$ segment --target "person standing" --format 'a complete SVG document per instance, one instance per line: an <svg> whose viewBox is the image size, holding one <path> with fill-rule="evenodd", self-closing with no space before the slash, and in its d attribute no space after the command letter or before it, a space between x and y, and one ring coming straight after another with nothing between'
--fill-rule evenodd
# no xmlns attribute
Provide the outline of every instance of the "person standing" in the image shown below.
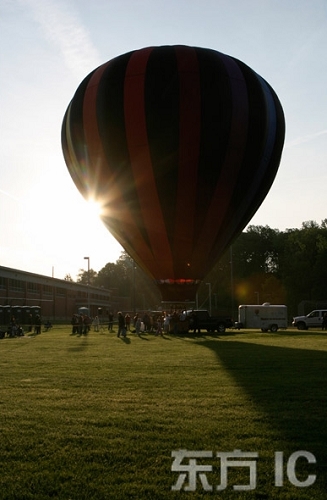
<svg viewBox="0 0 327 500"><path fill-rule="evenodd" d="M127 313L125 316L125 322L126 328L129 332L130 330L130 324L131 318L129 314Z"/></svg>
<svg viewBox="0 0 327 500"><path fill-rule="evenodd" d="M72 326L72 335L77 334L78 332L78 316L75 314L73 314L71 322Z"/></svg>
<svg viewBox="0 0 327 500"><path fill-rule="evenodd" d="M29 314L29 332L32 332L33 328L33 318L32 314Z"/></svg>
<svg viewBox="0 0 327 500"><path fill-rule="evenodd" d="M120 312L118 312L118 330L117 337L120 337L121 335L125 337L126 336L126 332L125 319L122 313Z"/></svg>
<svg viewBox="0 0 327 500"><path fill-rule="evenodd" d="M159 315L157 319L157 325L156 334L154 335L159 336L157 335L163 336L163 332L162 328L163 324L163 320L161 315Z"/></svg>
<svg viewBox="0 0 327 500"><path fill-rule="evenodd" d="M108 327L109 332L113 332L113 313L111 312L109 312L109 316Z"/></svg>
<svg viewBox="0 0 327 500"><path fill-rule="evenodd" d="M41 332L41 319L40 315L37 314L35 318L35 331L36 335L40 334Z"/></svg>
<svg viewBox="0 0 327 500"><path fill-rule="evenodd" d="M81 314L79 314L78 319L78 334L81 336L83 333L83 326L84 322L83 315Z"/></svg>
<svg viewBox="0 0 327 500"><path fill-rule="evenodd" d="M99 331L99 317L97 316L96 315L93 321L94 331L97 332Z"/></svg>
<svg viewBox="0 0 327 500"><path fill-rule="evenodd" d="M168 334L170 329L170 315L166 313L165 313L164 317L163 324L164 333Z"/></svg>
<svg viewBox="0 0 327 500"><path fill-rule="evenodd" d="M141 327L141 319L138 315L135 325L135 331L138 336L140 335Z"/></svg>

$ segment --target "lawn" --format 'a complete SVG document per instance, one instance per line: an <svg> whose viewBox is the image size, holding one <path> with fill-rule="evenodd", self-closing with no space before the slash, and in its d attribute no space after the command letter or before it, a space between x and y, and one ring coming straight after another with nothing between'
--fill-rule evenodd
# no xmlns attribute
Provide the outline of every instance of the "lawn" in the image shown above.
<svg viewBox="0 0 327 500"><path fill-rule="evenodd" d="M218 335L156 337L146 333L139 338L131 332L124 340L104 329L81 337L70 334L70 327L59 326L38 336L0 340L1 389L0 396L0 498L5 500L52 499L68 500L181 499L213 498L232 499L252 499L325 500L327 496L327 333L319 331L300 332L291 330L274 334L263 334L258 331L234 332ZM196 465L211 466L212 470L205 472L210 492L197 474L196 491L186 491L190 474L176 491L171 490L182 471L172 471L172 452L181 449L193 452L209 452L213 456L184 458L182 464L187 466L196 459ZM228 467L228 483L225 489L216 491L222 479L218 453L234 451L258 453L256 458L242 457L236 452L234 460L243 460L243 467ZM236 491L234 487L250 484L250 464L256 462L256 480L254 489ZM275 467L275 452L284 452L284 460ZM298 458L295 469L291 463L299 451L312 453ZM311 486L298 486L314 475L315 479ZM279 486L275 483L275 469L284 471L278 480ZM313 456L317 462L310 464L307 459Z"/></svg>

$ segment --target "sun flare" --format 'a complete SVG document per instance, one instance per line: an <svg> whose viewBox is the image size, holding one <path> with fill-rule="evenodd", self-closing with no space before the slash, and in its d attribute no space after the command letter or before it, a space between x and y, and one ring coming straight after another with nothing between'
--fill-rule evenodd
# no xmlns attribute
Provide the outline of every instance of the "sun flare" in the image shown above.
<svg viewBox="0 0 327 500"><path fill-rule="evenodd" d="M51 266L55 267L55 276L62 278L68 273L75 280L80 269L85 267L84 255L89 255L91 259L91 268L97 272L109 262L115 262L119 257L123 249L110 233L101 219L103 205L94 197L86 201L74 187L64 189L59 185L53 184L52 189L46 192L37 190L28 192L22 206L24 210L24 224L17 230L20 235L25 226L29 228L27 235L24 239L24 251L27 256L27 245L32 246L31 255L28 259L41 261L50 260L51 265L47 266L51 273ZM44 242L52 244L42 246L39 252L33 243L41 230ZM57 196L59 192L63 192L61 196ZM38 221L32 225L31 221Z"/></svg>

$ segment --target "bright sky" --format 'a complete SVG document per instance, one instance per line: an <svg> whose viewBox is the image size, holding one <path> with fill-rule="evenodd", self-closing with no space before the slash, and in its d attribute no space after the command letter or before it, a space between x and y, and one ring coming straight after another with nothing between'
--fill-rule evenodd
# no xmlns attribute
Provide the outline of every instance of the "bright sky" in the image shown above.
<svg viewBox="0 0 327 500"><path fill-rule="evenodd" d="M61 123L68 104L82 79L96 67L106 61L125 52L151 45L182 44L212 48L240 59L250 66L271 84L279 97L285 112L287 135L281 165L273 187L251 223L282 230L298 227L305 221L314 220L320 224L327 216L327 1L321 0L92 0L0 0L0 265L62 278L69 273L75 279L80 268L87 269L86 256L90 256L90 267L98 271L108 262L115 262L122 250L75 188L65 165L61 148Z"/></svg>

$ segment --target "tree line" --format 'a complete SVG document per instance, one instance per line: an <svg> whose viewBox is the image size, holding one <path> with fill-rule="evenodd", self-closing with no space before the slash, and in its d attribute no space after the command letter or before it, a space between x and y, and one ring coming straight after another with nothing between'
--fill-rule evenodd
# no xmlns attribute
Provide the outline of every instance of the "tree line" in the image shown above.
<svg viewBox="0 0 327 500"><path fill-rule="evenodd" d="M234 242L230 248L206 277L198 290L198 307L209 308L209 299L213 311L231 313L236 318L238 305L268 302L275 304L287 304L290 316L298 314L300 304L308 303L309 311L324 302L327 307L327 218L320 224L314 221L304 222L300 229L289 229L282 231L265 226L249 226ZM131 297L131 307L138 309L153 309L160 305L160 295L151 278L136 265L126 252L123 252L115 263L108 263L98 273L91 269L89 276L87 271L81 269L76 281L83 283L90 283L96 286L117 289L118 295ZM211 296L209 296L208 282L210 285ZM68 275L65 279L71 279Z"/></svg>

